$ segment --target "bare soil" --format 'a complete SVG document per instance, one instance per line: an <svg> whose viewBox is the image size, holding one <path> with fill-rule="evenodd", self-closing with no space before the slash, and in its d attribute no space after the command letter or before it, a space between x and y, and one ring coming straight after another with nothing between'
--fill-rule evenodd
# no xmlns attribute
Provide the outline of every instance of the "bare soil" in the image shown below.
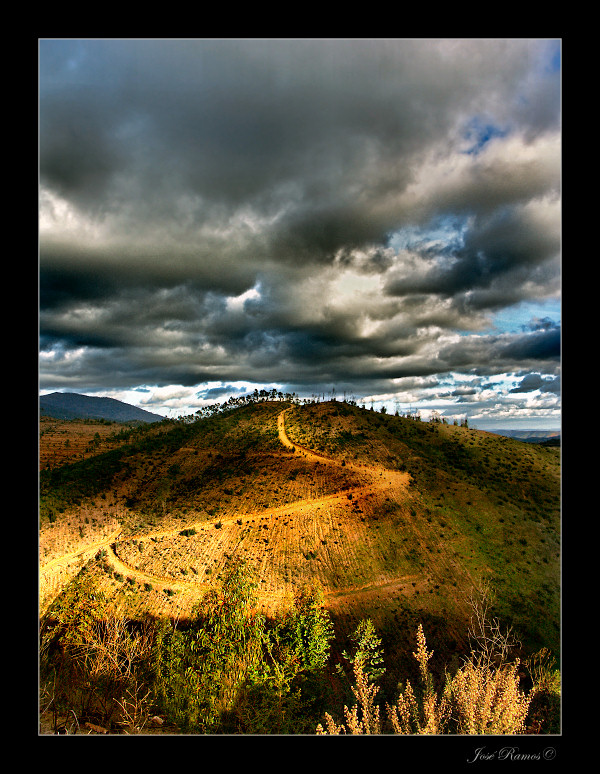
<svg viewBox="0 0 600 774"><path fill-rule="evenodd" d="M104 555L97 571L97 585L125 615L148 613L185 618L223 571L227 562L234 556L244 559L258 577L258 598L263 612L270 613L291 601L294 590L304 583L317 581L323 588L327 606L341 617L359 618L365 609L376 618L377 607L387 612L394 601L410 598L413 603L458 576L464 580L461 589L453 589L440 600L440 614L467 610L466 590L473 582L457 556L432 529L426 532L422 522L411 517L412 496L407 473L337 458L296 443L287 435L284 410L276 417L282 467L291 457L304 460L325 481L338 482L339 490L292 500L266 508L252 510L250 501L235 502L226 516L210 520L162 521L160 529L122 534L117 510L105 514L104 522L88 532L93 539L75 539L72 545L48 551L49 534L58 535L58 526L45 530L43 543L45 564L41 556L40 599L45 607L86 561L101 551ZM394 519L378 517L382 507L393 505ZM414 564L415 552L427 561Z"/></svg>

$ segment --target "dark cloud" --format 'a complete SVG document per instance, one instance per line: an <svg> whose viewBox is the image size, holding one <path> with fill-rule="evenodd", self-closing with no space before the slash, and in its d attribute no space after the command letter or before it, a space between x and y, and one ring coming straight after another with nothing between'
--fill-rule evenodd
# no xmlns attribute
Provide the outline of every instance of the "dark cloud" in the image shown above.
<svg viewBox="0 0 600 774"><path fill-rule="evenodd" d="M531 373L524 376L518 386L512 389L510 393L515 393L532 392L538 390L543 393L545 392L550 393L560 394L560 377L543 377L538 373Z"/></svg>
<svg viewBox="0 0 600 774"><path fill-rule="evenodd" d="M463 398L474 395L478 394L478 390L476 388L466 387L460 387L450 392L451 397Z"/></svg>
<svg viewBox="0 0 600 774"><path fill-rule="evenodd" d="M539 368L546 373L554 373L559 366L561 337L560 327L556 326L548 330L539 331L529 334L525 333L463 337L439 348L438 357L439 372L458 370L476 374L509 373L535 367L537 362Z"/></svg>
<svg viewBox="0 0 600 774"><path fill-rule="evenodd" d="M201 398L204 400L209 401L220 402L223 398L227 398L232 395L243 395L247 393L247 391L244 387L240 387L230 384L226 384L222 386L203 390L197 393L197 397Z"/></svg>
<svg viewBox="0 0 600 774"><path fill-rule="evenodd" d="M508 359L538 361L554 361L558 363L561 352L561 331L559 326L553 326L552 328L535 331L531 333L513 337L507 342L499 347L499 354Z"/></svg>
<svg viewBox="0 0 600 774"><path fill-rule="evenodd" d="M393 393L398 380L458 371L555 373L561 336L555 324L497 337L487 334L493 313L520 303L559 297L560 74L556 66L556 40L451 40L44 40L40 42L40 286L41 386L89 389L222 383L238 390L237 382L273 383L315 389L329 381L365 392ZM421 235L405 248L396 246L411 229Z"/></svg>
<svg viewBox="0 0 600 774"><path fill-rule="evenodd" d="M558 276L557 269L560 246L560 233L556 223L553 228L545 229L541 217L522 208L505 205L487 216L472 218L461 246L443 249L428 247L418 253L423 265L408 274L402 267L391 273L386 288L388 294L397 296L428 293L454 298L460 305L467 293L471 308L492 309L511 305L529 296L533 290L527 283L539 285L541 295L552 276ZM554 262L546 273L539 267L546 267L549 262Z"/></svg>
<svg viewBox="0 0 600 774"><path fill-rule="evenodd" d="M108 272L104 274L86 271L84 267L67 270L62 270L55 266L46 267L42 264L39 275L40 292L39 290L40 308L47 310L69 306L75 298L79 303L108 297L117 291L117 285Z"/></svg>

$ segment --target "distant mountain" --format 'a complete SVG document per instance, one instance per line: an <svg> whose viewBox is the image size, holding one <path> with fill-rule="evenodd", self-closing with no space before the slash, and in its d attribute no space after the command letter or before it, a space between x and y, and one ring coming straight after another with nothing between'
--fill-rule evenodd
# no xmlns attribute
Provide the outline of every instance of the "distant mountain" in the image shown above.
<svg viewBox="0 0 600 774"><path fill-rule="evenodd" d="M560 438L560 431L544 430L506 430L496 429L488 431L500 435L505 436L532 443L546 443L550 441L558 442Z"/></svg>
<svg viewBox="0 0 600 774"><path fill-rule="evenodd" d="M40 415L60 419L104 419L117 422L139 421L151 423L163 420L165 417L152 413L115 399L104 397L95 397L73 393L56 393L40 396L39 403Z"/></svg>

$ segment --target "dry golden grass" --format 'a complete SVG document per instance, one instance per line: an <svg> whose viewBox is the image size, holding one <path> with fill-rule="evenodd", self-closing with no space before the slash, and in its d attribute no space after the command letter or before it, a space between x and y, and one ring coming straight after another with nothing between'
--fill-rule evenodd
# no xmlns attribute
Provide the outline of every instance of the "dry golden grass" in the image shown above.
<svg viewBox="0 0 600 774"><path fill-rule="evenodd" d="M264 422L266 429L271 421L280 441L279 451L256 452L253 478L224 498L222 484L215 482L201 493L205 502L219 502L218 517L209 518L205 512L189 509L184 518L165 509L158 528L147 523L135 530L122 504L103 511L84 505L43 529L40 543L43 605L52 599L91 553L81 553L86 546L97 547L100 540L107 555L96 571L98 582L122 613L186 616L234 555L244 560L259 578L259 597L265 613L285 604L298 586L315 579L324 589L328 605L343 619L355 620L367 609L377 621L379 605L383 616L393 603L440 588L456 571L457 557L448 555L443 540L415 523L407 473L315 452L288 437L285 423L290 413L279 410ZM182 469L206 464L211 453L191 446L172 457ZM462 598L454 588L440 608L459 607ZM114 545L108 539L119 523L130 522ZM62 556L65 560L48 566L49 560ZM414 566L415 553L422 557L421 566ZM195 529L195 534L181 535L185 529ZM148 483L152 485L152 471L148 469ZM81 521L91 522L82 529Z"/></svg>
<svg viewBox="0 0 600 774"><path fill-rule="evenodd" d="M114 539L120 530L119 515L116 509L99 508L89 505L84 506L74 513L65 513L53 523L46 523L41 527L38 547L40 572L39 585L40 613L44 612L46 608L82 567L98 550Z"/></svg>
<svg viewBox="0 0 600 774"><path fill-rule="evenodd" d="M386 584L400 593L405 585L408 594L415 590L415 574L407 563L406 573L398 572L397 562L392 566L382 547L384 541L378 531L385 523L375 525L372 517L391 494L408 519L406 504L408 476L398 472L353 465L320 456L298 446L293 448L285 433L283 417L280 413L278 427L282 450L279 459L262 488L254 489L250 499L242 492L221 505L218 518L195 520L193 510L183 519L161 519L161 530L147 526L137 531L128 529L113 546L106 540L104 547L108 555L102 566L131 580L124 594L112 583L102 587L117 595L119 607L156 613L165 611L164 589L173 589L178 597L168 599L170 607L183 614L197 603L199 597L221 573L229 560L234 555L244 560L259 578L260 600L266 611L286 601L299 585L316 579L332 598L332 604L340 607L364 593L368 597L372 588ZM74 523L65 517L45 531L43 543L46 554L74 553L81 546L81 540L68 541L66 536L73 533ZM164 593L141 593L147 584ZM423 574L418 576L419 585L427 582ZM49 534L55 538L51 549L49 545ZM66 535L62 543L57 538L60 533ZM186 530L193 530L195 534L180 534Z"/></svg>
<svg viewBox="0 0 600 774"><path fill-rule="evenodd" d="M325 723L325 729L320 723L316 730L317 735L341 735L345 734L356 735L379 735L382 731L380 709L375 700L379 690L377 686L370 682L364 671L360 660L356 660L353 669L355 681L352 687L357 703L350 709L344 705L344 716L345 724L337 724L331 715L326 712L324 717Z"/></svg>
<svg viewBox="0 0 600 774"><path fill-rule="evenodd" d="M428 650L422 625L418 624L417 649L413 654L419 665L421 688L417 694L408 680L393 704L386 703L387 719L393 733L403 735L441 735L447 733L463 735L484 734L488 735L519 734L526 732L525 723L533 693L525 694L520 688L519 661L502 661L495 666L490 663L486 653L474 652L454 675L447 675L445 684L441 693L436 692L428 664L433 652ZM338 724L329 713L325 713L325 726L318 724L317 734L344 735L382 734L382 724L379 707L375 701L379 688L366 676L361 660L357 659L354 664L355 683L352 688L357 701L351 709L344 707L344 723Z"/></svg>

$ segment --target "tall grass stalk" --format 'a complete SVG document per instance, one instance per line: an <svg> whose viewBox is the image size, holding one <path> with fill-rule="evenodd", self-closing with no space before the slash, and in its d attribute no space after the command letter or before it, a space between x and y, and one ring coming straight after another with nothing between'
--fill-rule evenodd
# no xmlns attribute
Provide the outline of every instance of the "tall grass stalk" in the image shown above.
<svg viewBox="0 0 600 774"><path fill-rule="evenodd" d="M489 646L478 652L474 651L453 676L447 673L441 694L435 688L429 665L433 651L428 651L422 624L417 629L417 649L413 654L419 665L421 687L416 692L408 679L393 704L386 703L386 726L381 722L379 707L374 703L378 688L365 672L362 660L357 659L354 664L355 684L352 689L358 702L350 709L344 707L344 723L338 724L329 714L325 714L325 729L321 723L317 727L317 734L372 734L389 733L407 735L478 734L519 734L525 732L525 725L532 694L525 694L520 688L519 661L494 663Z"/></svg>

